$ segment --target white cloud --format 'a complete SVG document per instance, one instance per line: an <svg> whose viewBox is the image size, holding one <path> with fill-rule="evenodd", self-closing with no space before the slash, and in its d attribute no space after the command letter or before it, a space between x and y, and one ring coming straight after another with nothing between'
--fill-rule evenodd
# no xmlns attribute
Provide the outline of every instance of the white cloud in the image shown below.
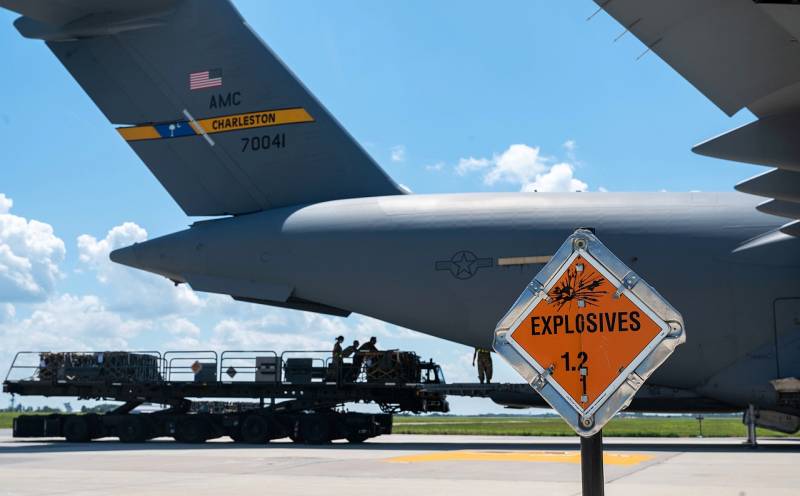
<svg viewBox="0 0 800 496"><path fill-rule="evenodd" d="M577 148L577 144L575 140L569 139L563 143L563 147L565 151L566 155L569 160L573 162L577 162L576 154Z"/></svg>
<svg viewBox="0 0 800 496"><path fill-rule="evenodd" d="M285 321L278 312L270 312L262 318L249 320L223 319L214 327L211 342L211 346L216 349L255 349L280 351L285 350L327 350L331 348L332 337L336 334L325 334L322 329L315 329L309 333L298 327L295 331L284 331ZM276 333L276 328L282 329Z"/></svg>
<svg viewBox="0 0 800 496"><path fill-rule="evenodd" d="M54 291L55 283L63 276L58 265L63 261L66 251L64 242L54 234L53 228L48 224L34 220L29 220L10 213L14 201L0 193L0 300L11 301L41 301Z"/></svg>
<svg viewBox="0 0 800 496"><path fill-rule="evenodd" d="M16 310L14 306L10 303L2 303L0 306L0 324L12 320L16 314Z"/></svg>
<svg viewBox="0 0 800 496"><path fill-rule="evenodd" d="M498 156L496 155L493 160L494 166L484 177L484 183L491 186L499 182L505 182L524 185L530 182L538 174L544 171L547 167L547 160L541 156L539 147L533 147L522 144L515 144L510 146L507 150Z"/></svg>
<svg viewBox="0 0 800 496"><path fill-rule="evenodd" d="M251 317L235 318L224 318L214 325L211 337L205 346L211 349L232 349L303 350L316 350L325 351L330 349L334 338L339 335L344 335L348 344L353 340L358 340L363 343L374 335L379 338L379 349L384 341L395 343L399 340L414 339L418 340L428 338L428 336L361 315L353 315L348 318L330 316L308 312L301 312L265 307L251 306Z"/></svg>
<svg viewBox="0 0 800 496"><path fill-rule="evenodd" d="M445 163L443 162L438 162L433 164L427 165L425 166L425 170L432 172L438 172L442 171L445 167Z"/></svg>
<svg viewBox="0 0 800 496"><path fill-rule="evenodd" d="M0 326L0 340L5 350L26 349L62 349L66 350L93 349L124 349L132 338L153 326L150 322L123 319L120 315L108 310L96 295L78 296L63 293L44 302L34 304L28 317L21 319L11 319Z"/></svg>
<svg viewBox="0 0 800 496"><path fill-rule="evenodd" d="M549 171L543 174L537 174L535 180L523 186L523 190L529 192L565 192L586 191L588 185L584 182L574 178L574 169L570 164L564 163L560 163L552 166Z"/></svg>
<svg viewBox="0 0 800 496"><path fill-rule="evenodd" d="M427 337L420 333L406 329L363 315L353 315L346 319L319 314L304 312L301 327L305 329L315 329L323 336L330 337L342 334L362 342L373 336L386 338L417 339Z"/></svg>
<svg viewBox="0 0 800 496"><path fill-rule="evenodd" d="M391 148L391 160L394 162L404 162L406 158L406 150L405 146L401 145L397 145Z"/></svg>
<svg viewBox="0 0 800 496"><path fill-rule="evenodd" d="M97 271L98 279L102 282L107 282L109 274L115 266L109 262L109 253L116 249L147 240L148 235L146 230L132 222L126 222L110 229L105 238L98 241L95 237L87 234L78 236L77 243L80 261Z"/></svg>
<svg viewBox="0 0 800 496"><path fill-rule="evenodd" d="M461 158L458 163L455 169L456 173L463 176L475 171L482 170L492 165L492 160L485 158L480 158L471 157L467 158Z"/></svg>
<svg viewBox="0 0 800 496"><path fill-rule="evenodd" d="M555 159L543 155L540 148L522 144L514 144L510 146L502 153L493 155L492 158L478 158L472 157L460 159L455 169L457 174L464 175L479 171L483 173L483 182L488 186L494 186L500 183L519 185L521 191L538 191L542 192L561 191L565 192L586 190L589 186L584 182L574 177L575 165L575 152L577 145L574 140L570 140L562 144L571 162L553 163Z"/></svg>
<svg viewBox="0 0 800 496"><path fill-rule="evenodd" d="M206 348L206 346L202 346L201 337L201 329L193 322L183 317L169 317L158 323L173 337L163 345L170 349L186 350L191 349Z"/></svg>
<svg viewBox="0 0 800 496"><path fill-rule="evenodd" d="M0 193L0 214L7 214L13 206L13 200L2 193Z"/></svg>
<svg viewBox="0 0 800 496"><path fill-rule="evenodd" d="M606 188L602 186L599 186L597 190L598 190L598 192L606 193L610 191Z"/></svg>
<svg viewBox="0 0 800 496"><path fill-rule="evenodd" d="M165 322L168 332L173 335L180 336L188 336L195 337L199 336L201 332L199 327L191 321L183 317L171 318Z"/></svg>
<svg viewBox="0 0 800 496"><path fill-rule="evenodd" d="M149 273L116 264L110 261L109 254L112 250L146 240L148 236L146 230L132 222L126 222L110 229L104 238L98 239L88 234L80 235L77 239L77 244L80 262L95 274L99 282L103 284L109 307L116 311L124 312L130 315L145 318L181 313L193 313L203 307L206 302L185 285L175 286L165 278Z"/></svg>

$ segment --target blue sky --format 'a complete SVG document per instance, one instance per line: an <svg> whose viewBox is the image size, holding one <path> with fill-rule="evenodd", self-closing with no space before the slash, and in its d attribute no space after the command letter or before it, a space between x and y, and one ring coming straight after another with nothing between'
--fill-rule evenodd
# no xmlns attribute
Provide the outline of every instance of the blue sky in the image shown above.
<svg viewBox="0 0 800 496"><path fill-rule="evenodd" d="M518 191L524 188L629 191L729 191L738 182L760 171L756 168L692 155L690 146L753 119L746 111L730 119L653 54L635 60L645 49L631 34L612 42L623 29L603 12L587 23L596 5L588 0L560 2L505 1L500 3L409 0L397 3L346 0L335 2L241 0L234 2L255 29L392 177L418 194L472 191ZM0 220L0 367L6 367L10 352L16 348L222 346L318 346L340 332L359 339L376 333L385 347L415 348L443 362L451 379L470 380L469 349L359 317L342 320L242 304L174 288L159 278L110 265L106 255L112 247L182 229L190 222L43 43L21 38L11 24L17 15L0 10L0 56L4 75L0 82ZM496 411L488 401L461 401L457 413ZM514 380L513 373L500 365L500 379ZM312 335L294 333L310 326L319 330Z"/></svg>

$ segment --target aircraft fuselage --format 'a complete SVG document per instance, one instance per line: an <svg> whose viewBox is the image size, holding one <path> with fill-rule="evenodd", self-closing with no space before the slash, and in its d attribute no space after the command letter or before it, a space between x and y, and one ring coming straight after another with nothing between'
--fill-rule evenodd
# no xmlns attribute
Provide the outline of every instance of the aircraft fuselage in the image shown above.
<svg viewBox="0 0 800 496"><path fill-rule="evenodd" d="M565 194L513 193L501 194L413 195L340 200L197 223L190 229L114 252L114 260L189 283L195 288L263 302L309 302L368 315L404 327L471 346L490 346L495 325L544 262L577 227L590 227L615 254L662 293L684 315L688 342L648 381L652 384L691 391L737 406L759 399L764 407L774 407L775 397L768 380L800 374L800 324L796 321L800 304L800 240L781 235L771 244L734 252L744 241L780 226L781 220L755 211L757 199L734 193L571 193Z"/></svg>

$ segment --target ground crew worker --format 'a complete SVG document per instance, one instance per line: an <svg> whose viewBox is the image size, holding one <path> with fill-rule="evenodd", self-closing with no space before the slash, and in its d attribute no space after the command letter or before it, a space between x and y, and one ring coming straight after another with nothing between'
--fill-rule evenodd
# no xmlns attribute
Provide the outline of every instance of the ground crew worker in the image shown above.
<svg viewBox="0 0 800 496"><path fill-rule="evenodd" d="M368 342L366 342L358 348L359 351L372 352L377 352L378 350L376 346L377 338L373 336Z"/></svg>
<svg viewBox="0 0 800 496"><path fill-rule="evenodd" d="M358 356L359 342L358 340L354 340L352 344L344 349L342 353L343 358L349 357L353 354L353 359L352 366L351 370L347 371L347 379L350 381L355 381L360 373L361 360Z"/></svg>
<svg viewBox="0 0 800 496"><path fill-rule="evenodd" d="M332 353L333 359L341 361L343 354L342 344L345 338L341 335L336 338Z"/></svg>
<svg viewBox="0 0 800 496"><path fill-rule="evenodd" d="M342 368L343 358L343 350L341 345L345 338L341 335L336 338L333 348L332 354L333 366L336 375L337 381L340 377Z"/></svg>
<svg viewBox="0 0 800 496"><path fill-rule="evenodd" d="M366 342L361 345L358 349L357 358L359 358L358 363L359 370L363 362L368 373L374 361L375 356L370 354L378 351L376 346L377 338L373 336ZM365 354L370 356L364 356Z"/></svg>
<svg viewBox="0 0 800 496"><path fill-rule="evenodd" d="M354 340L352 345L349 346L345 348L342 352L342 356L344 357L348 357L354 354L359 348L359 342L358 340Z"/></svg>
<svg viewBox="0 0 800 496"><path fill-rule="evenodd" d="M490 350L482 348L475 348L472 365L475 366L477 357L478 376L480 383L483 384L485 379L487 384L491 382L492 375L493 371L491 354Z"/></svg>

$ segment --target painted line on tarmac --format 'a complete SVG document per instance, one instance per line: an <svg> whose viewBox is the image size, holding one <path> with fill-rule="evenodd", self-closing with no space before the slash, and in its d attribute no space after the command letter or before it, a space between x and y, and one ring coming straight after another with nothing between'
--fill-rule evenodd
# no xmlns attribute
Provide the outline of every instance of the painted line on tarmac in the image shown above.
<svg viewBox="0 0 800 496"><path fill-rule="evenodd" d="M497 462L535 462L580 464L580 453L575 451L552 451L518 452L472 451L447 451L440 452L401 456L388 458L382 461L390 463L416 463L462 461ZM622 454L617 453L604 453L604 463L610 465L632 466L652 460L656 456L639 453Z"/></svg>

